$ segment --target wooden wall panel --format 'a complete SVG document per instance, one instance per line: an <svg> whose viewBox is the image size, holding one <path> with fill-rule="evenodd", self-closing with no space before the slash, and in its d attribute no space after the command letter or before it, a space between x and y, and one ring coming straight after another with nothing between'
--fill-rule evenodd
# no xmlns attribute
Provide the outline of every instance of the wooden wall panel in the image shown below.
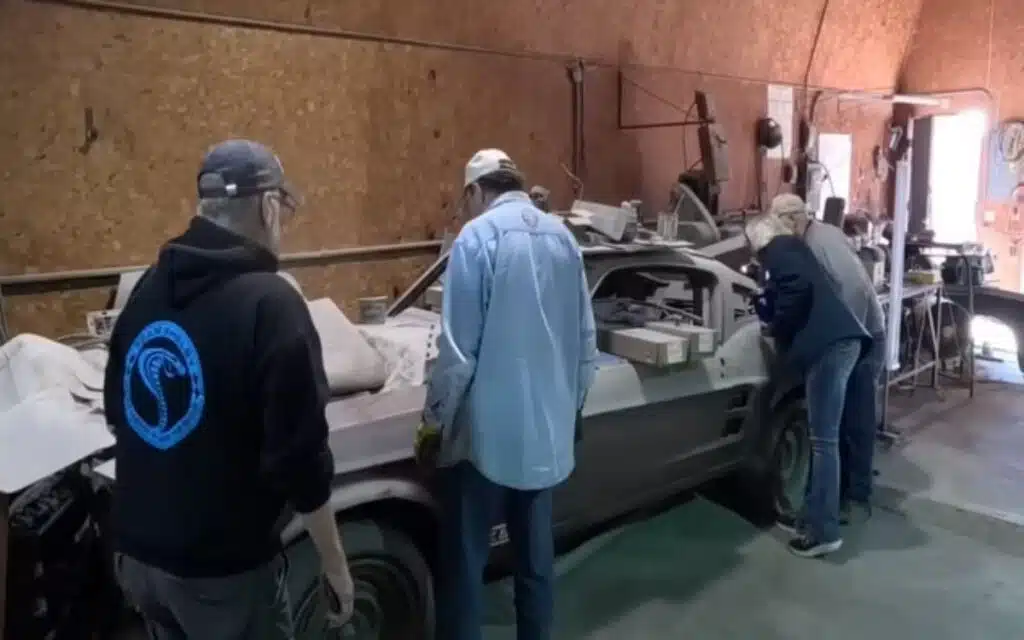
<svg viewBox="0 0 1024 640"><path fill-rule="evenodd" d="M531 181L551 187L556 202L567 203L571 187L562 167L571 161L570 87L563 61L548 61L210 25L78 9L21 0L0 3L0 171L6 183L0 198L0 271L17 273L149 262L162 241L183 227L193 211L195 170L204 149L221 138L244 135L272 145L306 196L307 206L286 240L286 250L303 250L431 238L450 226L462 164L477 147L502 146L524 167ZM729 135L734 176L724 196L728 207L750 205L756 197L752 144L754 120L765 113L765 81L803 82L822 0L749 4L740 0L625 3L575 0L486 4L441 0L434 3L344 2L153 0L147 4L522 52L569 53L632 63L630 77L677 107L627 91L625 111L634 122L681 118L696 87L712 91ZM614 201L636 197L651 203L663 203L673 177L685 168L680 131L623 132L616 129L616 70L600 66L586 72L586 197ZM913 0L870 0L861 14L852 0L831 0L838 12L828 14L809 80L812 84L851 88L892 86L916 11ZM306 289L341 300L403 288L424 263L423 259L300 272ZM54 334L82 326L82 311L101 306L103 295L17 299L11 307L12 328ZM821 115L854 132L859 155L876 140L887 113L842 106ZM92 112L97 138L86 144L85 112ZM695 133L687 132L688 162L697 157ZM859 24L839 46L844 23Z"/></svg>

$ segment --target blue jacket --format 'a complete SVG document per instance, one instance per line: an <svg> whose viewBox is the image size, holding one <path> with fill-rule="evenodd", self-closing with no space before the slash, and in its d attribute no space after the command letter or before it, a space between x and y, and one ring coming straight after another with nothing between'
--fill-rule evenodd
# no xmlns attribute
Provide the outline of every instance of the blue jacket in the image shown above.
<svg viewBox="0 0 1024 640"><path fill-rule="evenodd" d="M573 469L576 417L594 377L596 353L595 328L581 252L571 232L558 217L536 210L525 193L515 192L499 197L488 211L465 225L453 244L445 277L439 354L429 380L424 418L441 429L440 465L445 466L468 460L492 483L525 491L549 488L566 480Z"/></svg>
<svg viewBox="0 0 1024 640"><path fill-rule="evenodd" d="M862 353L866 353L872 339L865 328L843 301L828 275L804 241L796 236L777 236L758 252L758 259L762 266L765 294L773 306L768 323L771 334L785 355L785 363L802 373L819 359L832 344L845 339L856 339L863 342Z"/></svg>

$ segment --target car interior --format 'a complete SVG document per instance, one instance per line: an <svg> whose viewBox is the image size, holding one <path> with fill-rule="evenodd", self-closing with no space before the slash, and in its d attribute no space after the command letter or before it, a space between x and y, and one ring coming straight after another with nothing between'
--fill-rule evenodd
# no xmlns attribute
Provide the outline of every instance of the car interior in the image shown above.
<svg viewBox="0 0 1024 640"><path fill-rule="evenodd" d="M599 282L592 296L595 318L599 323L632 326L643 326L651 321L668 320L698 326L710 325L709 306L715 279L707 272L674 265L641 265L614 269L605 275Z"/></svg>

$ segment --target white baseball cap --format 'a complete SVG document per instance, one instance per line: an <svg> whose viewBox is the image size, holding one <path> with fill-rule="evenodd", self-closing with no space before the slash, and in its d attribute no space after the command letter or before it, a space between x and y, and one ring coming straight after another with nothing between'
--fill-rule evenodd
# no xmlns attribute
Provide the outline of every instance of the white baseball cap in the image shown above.
<svg viewBox="0 0 1024 640"><path fill-rule="evenodd" d="M466 165L464 177L464 189L485 176L500 171L518 172L518 168L507 154L502 149L482 149L473 155Z"/></svg>

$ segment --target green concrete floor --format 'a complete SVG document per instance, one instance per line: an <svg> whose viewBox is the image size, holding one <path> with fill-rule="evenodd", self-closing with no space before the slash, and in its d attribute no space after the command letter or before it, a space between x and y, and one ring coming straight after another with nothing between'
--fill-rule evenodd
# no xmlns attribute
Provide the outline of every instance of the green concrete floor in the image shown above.
<svg viewBox="0 0 1024 640"><path fill-rule="evenodd" d="M648 521L635 524L606 536L594 551L565 558L557 587L556 640L642 639L753 640L870 640L907 639L952 640L1024 637L1024 561L967 538L919 524L892 512L876 511L872 519L848 533L843 550L826 560L807 560L794 557L785 550L782 532L761 532L734 513L700 497ZM505 582L491 585L487 640L514 639L514 629L510 590Z"/></svg>

